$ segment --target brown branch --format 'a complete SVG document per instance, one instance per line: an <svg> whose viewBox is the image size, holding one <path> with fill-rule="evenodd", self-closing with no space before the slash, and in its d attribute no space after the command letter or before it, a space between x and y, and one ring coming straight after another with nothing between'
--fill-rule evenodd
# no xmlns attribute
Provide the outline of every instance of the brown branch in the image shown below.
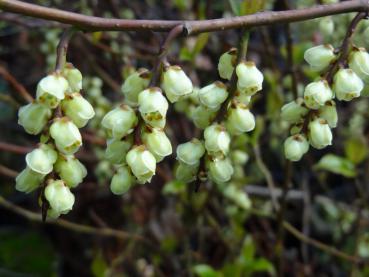
<svg viewBox="0 0 369 277"><path fill-rule="evenodd" d="M283 11L267 11L249 15L230 18L226 18L206 20L187 21L147 20L110 19L84 15L41 6L20 1L14 0L0 0L0 9L6 11L43 19L50 20L72 25L82 30L89 31L151 31L156 31L165 32L169 31L179 24L183 24L188 34L193 34L205 32L220 31L230 29L285 23L302 21L315 18L331 15L352 12L367 12L369 9L369 1L361 0L346 1L328 5L321 5L303 9Z"/></svg>
<svg viewBox="0 0 369 277"><path fill-rule="evenodd" d="M22 97L24 99L28 102L32 102L34 100L30 93L29 93L23 85L19 83L15 77L4 67L0 65L0 74L4 79L5 80L11 84L11 85Z"/></svg>
<svg viewBox="0 0 369 277"><path fill-rule="evenodd" d="M96 228L91 226L83 225L75 223L62 219L49 219L44 223L58 226L78 233L94 235L106 237L111 237L119 239L132 239L144 242L148 242L144 237L135 234L131 234L121 230L117 230L109 228ZM29 220L35 222L42 223L42 219L39 213L32 212L27 210L12 203L4 198L5 197L0 196L0 206Z"/></svg>
<svg viewBox="0 0 369 277"><path fill-rule="evenodd" d="M367 11L365 12L361 12L357 14L351 22L341 45L339 49L340 53L339 57L329 66L325 75L325 79L326 79L328 83L331 83L333 79L334 74L336 73L342 63L343 64L347 59L350 51L351 41L352 37L357 26L361 20L367 17L368 13Z"/></svg>
<svg viewBox="0 0 369 277"><path fill-rule="evenodd" d="M18 174L18 172L11 169L5 166L0 164L0 175L6 176L11 178L15 178Z"/></svg>
<svg viewBox="0 0 369 277"><path fill-rule="evenodd" d="M34 148L30 147L21 146L9 143L0 141L0 150L3 151L12 152L18 154L24 154L29 152L33 150L33 149Z"/></svg>
<svg viewBox="0 0 369 277"><path fill-rule="evenodd" d="M163 43L160 48L159 54L156 61L154 66L153 71L152 77L150 82L150 86L156 86L159 84L157 84L159 80L161 71L161 67L162 65L165 61L171 44L175 38L182 34L184 29L184 25L180 24L171 29Z"/></svg>
<svg viewBox="0 0 369 277"><path fill-rule="evenodd" d="M70 40L76 31L76 29L74 28L68 28L63 32L57 47L57 55L55 67L55 72L59 72L63 70L66 61L66 57L69 43Z"/></svg>

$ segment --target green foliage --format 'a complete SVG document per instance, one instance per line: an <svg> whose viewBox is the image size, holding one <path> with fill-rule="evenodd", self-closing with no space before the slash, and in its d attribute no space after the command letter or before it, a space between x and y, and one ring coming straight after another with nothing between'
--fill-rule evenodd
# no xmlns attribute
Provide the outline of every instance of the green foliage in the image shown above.
<svg viewBox="0 0 369 277"><path fill-rule="evenodd" d="M338 156L333 154L328 154L324 156L320 159L320 160L315 166L316 169L324 170L337 174L342 175L348 178L353 178L355 177L357 173L355 167L355 165L349 160L343 157Z"/></svg>

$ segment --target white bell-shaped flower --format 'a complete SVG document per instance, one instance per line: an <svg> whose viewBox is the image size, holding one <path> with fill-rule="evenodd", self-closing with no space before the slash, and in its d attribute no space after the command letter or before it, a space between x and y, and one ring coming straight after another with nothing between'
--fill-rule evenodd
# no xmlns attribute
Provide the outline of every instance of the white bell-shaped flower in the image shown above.
<svg viewBox="0 0 369 277"><path fill-rule="evenodd" d="M127 163L138 180L139 184L143 184L151 181L152 176L155 175L156 165L156 160L154 155L149 151L148 151L144 145L142 145L133 147L127 154L126 159Z"/></svg>
<svg viewBox="0 0 369 277"><path fill-rule="evenodd" d="M44 192L46 200L49 202L51 208L57 213L61 214L65 214L69 212L72 208L74 204L75 200L75 198L68 186L66 186L62 180L55 180L49 179L48 182Z"/></svg>
<svg viewBox="0 0 369 277"><path fill-rule="evenodd" d="M192 119L194 123L197 128L204 129L211 124L215 117L218 109L211 109L202 105L200 105L194 109L191 115L191 119Z"/></svg>
<svg viewBox="0 0 369 277"><path fill-rule="evenodd" d="M178 145L176 150L177 158L180 162L189 165L195 165L199 163L200 158L204 155L205 151L204 143L197 139L195 138L185 143L181 144Z"/></svg>
<svg viewBox="0 0 369 277"><path fill-rule="evenodd" d="M87 170L83 164L76 158L73 156L66 156L60 155L55 165L55 171L59 174L60 178L64 181L66 185L72 188L76 187L78 184L82 183L83 179L87 176Z"/></svg>
<svg viewBox="0 0 369 277"><path fill-rule="evenodd" d="M89 120L95 116L95 114L94 110L92 106L81 94L77 93L73 93L71 94L66 96L66 98L61 102L61 106L63 111L65 115L69 117L78 128L82 128L83 127L87 124Z"/></svg>
<svg viewBox="0 0 369 277"><path fill-rule="evenodd" d="M180 66L174 65L176 66L169 66L164 69L162 84L162 87L169 101L172 103L176 102L192 92L193 90L193 86L191 81L185 73Z"/></svg>
<svg viewBox="0 0 369 277"><path fill-rule="evenodd" d="M64 99L66 93L69 85L67 80L62 76L55 73L47 76L40 80L37 86L36 97L39 102L48 106L51 108L56 108L61 100Z"/></svg>
<svg viewBox="0 0 369 277"><path fill-rule="evenodd" d="M138 97L139 109L141 115L145 122L153 127L164 128L166 121L166 115L168 108L168 103L166 99L163 95L160 88L152 87L141 92Z"/></svg>
<svg viewBox="0 0 369 277"><path fill-rule="evenodd" d="M53 170L53 166L57 159L57 152L49 145L45 144L41 144L40 146L32 151L26 155L26 162L28 167L33 171L44 175L48 174Z"/></svg>
<svg viewBox="0 0 369 277"><path fill-rule="evenodd" d="M306 152L308 151L309 147L309 143L304 135L300 134L296 134L287 138L284 143L284 152L285 156L288 160L295 161L299 161Z"/></svg>
<svg viewBox="0 0 369 277"><path fill-rule="evenodd" d="M195 181L197 178L197 176L199 168L199 162L195 163L196 164L190 165L185 163L179 162L175 170L175 177L176 179L185 183L189 183Z"/></svg>
<svg viewBox="0 0 369 277"><path fill-rule="evenodd" d="M221 55L218 64L218 71L221 78L229 80L231 79L236 63L237 55L237 49L235 48L231 48L230 50L226 52Z"/></svg>
<svg viewBox="0 0 369 277"><path fill-rule="evenodd" d="M211 109L215 109L219 107L227 98L228 94L227 88L225 84L219 81L217 81L213 83L200 89L199 93L198 94L201 104Z"/></svg>
<svg viewBox="0 0 369 277"><path fill-rule="evenodd" d="M102 120L101 124L106 130L108 136L116 139L120 139L125 136L133 132L135 126L137 125L138 119L134 110L130 106L122 104L114 109L107 113Z"/></svg>
<svg viewBox="0 0 369 277"><path fill-rule="evenodd" d="M116 139L110 139L108 140L107 141L107 146L105 152L105 158L114 164L120 164L125 162L127 152L128 152L132 145L131 141Z"/></svg>
<svg viewBox="0 0 369 277"><path fill-rule="evenodd" d="M204 132L205 146L205 147L209 154L214 155L221 153L225 155L228 153L230 144L230 136L224 127L224 126L217 124L212 124L212 125L206 128Z"/></svg>
<svg viewBox="0 0 369 277"><path fill-rule="evenodd" d="M254 62L242 62L237 65L236 70L237 78L238 76L237 88L241 93L245 93L246 95L251 96L262 89L262 84L264 79L263 75L257 68Z"/></svg>
<svg viewBox="0 0 369 277"><path fill-rule="evenodd" d="M309 110L306 107L303 99L301 98L297 98L297 99L286 104L282 106L281 111L281 118L286 121L290 123L296 123L302 120L303 117L307 114Z"/></svg>
<svg viewBox="0 0 369 277"><path fill-rule="evenodd" d="M334 49L331 45L327 44L323 45L319 45L311 48L305 51L304 56L305 61L309 64L314 71L320 71L326 68L336 57L334 53Z"/></svg>
<svg viewBox="0 0 369 277"><path fill-rule="evenodd" d="M231 178L234 172L234 170L232 164L230 160L226 158L216 158L214 159L209 161L207 165L209 170L210 176L210 177L215 183L220 184L228 182Z"/></svg>
<svg viewBox="0 0 369 277"><path fill-rule="evenodd" d="M318 80L320 81L313 82L307 85L304 91L304 98L305 104L308 108L313 109L317 109L320 107L325 105L325 103L333 98L333 93L329 86L328 82L325 80Z"/></svg>
<svg viewBox="0 0 369 277"><path fill-rule="evenodd" d="M341 69L335 74L334 78L334 82L333 89L338 100L349 101L360 96L361 92L364 87L364 83L363 82L357 74L351 69Z"/></svg>
<svg viewBox="0 0 369 277"><path fill-rule="evenodd" d="M151 75L149 71L148 70L144 68L140 68L135 72L128 76L124 82L121 88L121 90L125 97L125 101L128 105L133 106L137 106L138 104L138 97L139 93L145 89L149 84Z"/></svg>
<svg viewBox="0 0 369 277"><path fill-rule="evenodd" d="M328 124L330 128L335 128L337 125L338 120L338 116L335 102L332 100L330 101L328 101L324 106L319 109L319 116L327 121Z"/></svg>
<svg viewBox="0 0 369 277"><path fill-rule="evenodd" d="M81 72L70 63L67 63L64 68L63 73L63 74L67 80L69 85L68 91L72 93L75 92L79 92L82 88L82 76Z"/></svg>
<svg viewBox="0 0 369 277"><path fill-rule="evenodd" d="M369 82L369 55L367 51L363 48L358 48L360 49L354 49L351 53L349 59L349 66L367 85Z"/></svg>
<svg viewBox="0 0 369 277"><path fill-rule="evenodd" d="M135 183L134 177L132 175L129 168L127 166L123 165L123 166L119 167L117 171L114 175L111 181L110 185L110 189L114 195L121 195L127 192Z"/></svg>
<svg viewBox="0 0 369 277"><path fill-rule="evenodd" d="M226 127L229 133L233 135L239 135L246 132L252 131L255 127L255 117L250 111L247 106L239 103L232 103L232 104L229 108L227 116L226 125Z"/></svg>
<svg viewBox="0 0 369 277"><path fill-rule="evenodd" d="M64 154L69 155L73 154L78 151L78 150L82 144L82 138L78 128L69 118L65 117L61 118L56 118L50 127L50 136L54 139L56 147L60 152Z"/></svg>
<svg viewBox="0 0 369 277"><path fill-rule="evenodd" d="M25 168L25 169L18 174L15 180L16 182L16 187L15 185L16 190L17 190L21 192L29 193L33 191L39 187L43 180L45 176L46 175L35 172L28 167Z"/></svg>
<svg viewBox="0 0 369 277"><path fill-rule="evenodd" d="M21 107L18 112L18 124L24 128L27 133L34 135L41 133L51 116L51 110L45 105L34 102Z"/></svg>
<svg viewBox="0 0 369 277"><path fill-rule="evenodd" d="M332 140L333 136L330 128L327 121L324 119L320 118L316 118L310 122L308 126L309 130L309 141L312 146L317 149L321 149L327 146L332 144Z"/></svg>
<svg viewBox="0 0 369 277"><path fill-rule="evenodd" d="M162 129L154 128L148 128L148 130L144 133L143 138L143 140L148 149L155 157L157 162L158 162L162 161L165 157L171 155L172 153L172 146L170 141L163 130Z"/></svg>

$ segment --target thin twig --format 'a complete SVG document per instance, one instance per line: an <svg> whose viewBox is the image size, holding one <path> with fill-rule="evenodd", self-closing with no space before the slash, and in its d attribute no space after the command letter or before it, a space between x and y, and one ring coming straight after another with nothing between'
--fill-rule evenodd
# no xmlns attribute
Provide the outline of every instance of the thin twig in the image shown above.
<svg viewBox="0 0 369 277"><path fill-rule="evenodd" d="M154 66L153 71L152 77L150 82L150 86L157 86L159 81L161 71L161 67L166 58L167 55L171 44L175 38L176 38L183 33L184 27L181 23L180 25L175 26L168 34L166 38L160 48L159 54L156 61Z"/></svg>
<svg viewBox="0 0 369 277"><path fill-rule="evenodd" d="M155 31L166 32L180 24L184 25L188 35L197 33L218 31L240 28L267 25L272 25L278 23L283 23L296 22L331 15L352 12L365 12L369 10L369 2L362 0L345 1L333 4L316 6L308 8L302 9L283 11L267 11L249 15L229 18L225 18L206 20L178 21L178 20L171 21L163 20L140 20L118 19L110 19L84 15L41 6L20 1L14 0L0 0L0 9L7 11L33 17L56 21L72 25L77 27L82 30L87 31Z"/></svg>
<svg viewBox="0 0 369 277"><path fill-rule="evenodd" d="M70 40L77 30L76 29L72 27L67 29L63 32L57 47L57 55L55 67L55 72L59 72L62 71L65 65L67 52L69 43Z"/></svg>
<svg viewBox="0 0 369 277"><path fill-rule="evenodd" d="M32 102L34 100L30 93L29 93L23 85L19 83L15 77L3 66L0 65L0 74L6 81L10 83L13 88L19 93L22 98L28 102Z"/></svg>
<svg viewBox="0 0 369 277"><path fill-rule="evenodd" d="M48 224L54 225L80 233L101 236L108 237L112 237L124 240L130 238L139 241L148 242L145 238L139 235L131 234L121 230L117 230L109 228L95 228L91 226L83 225L75 223L62 219L49 219L44 222ZM34 212L29 211L12 203L4 198L5 197L0 196L0 206L29 220L35 222L42 223L42 220L39 214Z"/></svg>
<svg viewBox="0 0 369 277"><path fill-rule="evenodd" d="M18 174L18 172L11 169L5 166L0 164L0 175L3 175L11 178L15 178Z"/></svg>

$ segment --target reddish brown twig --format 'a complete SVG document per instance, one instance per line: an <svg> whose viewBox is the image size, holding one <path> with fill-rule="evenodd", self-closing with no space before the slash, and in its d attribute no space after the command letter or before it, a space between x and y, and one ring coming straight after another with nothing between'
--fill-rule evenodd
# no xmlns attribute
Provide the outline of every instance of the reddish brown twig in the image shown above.
<svg viewBox="0 0 369 277"><path fill-rule="evenodd" d="M30 93L29 93L23 85L19 83L15 77L4 67L0 65L0 75L8 82L9 82L12 87L19 93L22 98L28 102L32 102L34 100Z"/></svg>

